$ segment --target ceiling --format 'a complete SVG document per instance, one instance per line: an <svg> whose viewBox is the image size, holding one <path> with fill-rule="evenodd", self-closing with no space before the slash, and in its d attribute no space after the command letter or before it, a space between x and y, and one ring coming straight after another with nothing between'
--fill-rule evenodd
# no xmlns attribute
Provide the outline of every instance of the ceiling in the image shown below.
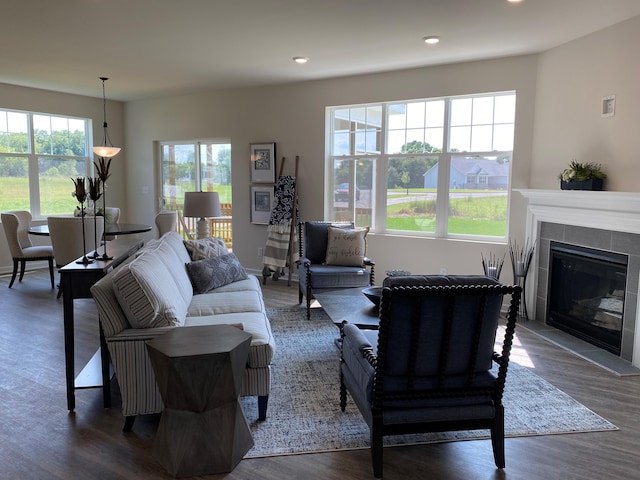
<svg viewBox="0 0 640 480"><path fill-rule="evenodd" d="M100 76L111 77L106 86L107 98L123 101L184 94L223 88L268 85L344 76L540 52L640 14L640 0L524 0L516 5L503 0L57 0L3 0L0 36L0 82L57 91L98 97L102 95ZM420 40L429 34L442 37L439 45L427 46ZM299 65L291 61L294 56L310 57L308 64Z"/></svg>

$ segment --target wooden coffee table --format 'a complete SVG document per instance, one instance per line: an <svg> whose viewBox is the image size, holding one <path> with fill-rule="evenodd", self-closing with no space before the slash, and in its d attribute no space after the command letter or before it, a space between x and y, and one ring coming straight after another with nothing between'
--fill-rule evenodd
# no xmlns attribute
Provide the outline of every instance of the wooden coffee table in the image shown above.
<svg viewBox="0 0 640 480"><path fill-rule="evenodd" d="M378 329L379 325L379 313L378 309L362 292L362 287L355 288L326 289L318 290L314 290L313 294L315 299L319 302L323 309L335 324L340 325L344 319L350 324L353 324L363 329Z"/></svg>
<svg viewBox="0 0 640 480"><path fill-rule="evenodd" d="M165 406L154 444L154 455L170 474L177 477L211 474L231 471L254 444L249 427L238 399L245 369L252 335L226 324L205 326L179 327L148 342L147 347L158 385Z"/></svg>

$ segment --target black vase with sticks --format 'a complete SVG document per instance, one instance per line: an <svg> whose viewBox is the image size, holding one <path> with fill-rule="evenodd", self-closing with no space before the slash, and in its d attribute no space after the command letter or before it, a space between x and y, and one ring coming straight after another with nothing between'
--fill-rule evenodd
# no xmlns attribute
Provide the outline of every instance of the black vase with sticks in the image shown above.
<svg viewBox="0 0 640 480"><path fill-rule="evenodd" d="M93 259L97 259L101 256L98 252L97 224L97 200L101 197L100 180L97 176L96 178L88 178L89 186L89 197L93 204L94 230L94 251L92 255Z"/></svg>
<svg viewBox="0 0 640 480"><path fill-rule="evenodd" d="M516 241L510 239L509 244L509 251L511 259L514 280L516 284L522 287L522 296L518 312L518 316L528 321L528 313L526 303L526 280L533 257L535 249L535 241L532 245L527 238L524 246L519 245Z"/></svg>
<svg viewBox="0 0 640 480"><path fill-rule="evenodd" d="M95 167L100 181L102 185L103 210L105 217L105 228L103 232L103 241L104 251L100 259L104 261L112 259L114 257L107 255L106 228L106 182L110 175L109 171L111 160L111 158L107 159L103 157L99 157L98 163L94 162Z"/></svg>
<svg viewBox="0 0 640 480"><path fill-rule="evenodd" d="M85 265L93 263L93 261L87 257L86 251L85 228L85 224L84 220L85 214L85 207L84 203L87 197L85 186L85 177L78 177L73 180L75 187L74 195L80 203L81 218L82 226L83 255L82 259L76 261L76 263Z"/></svg>

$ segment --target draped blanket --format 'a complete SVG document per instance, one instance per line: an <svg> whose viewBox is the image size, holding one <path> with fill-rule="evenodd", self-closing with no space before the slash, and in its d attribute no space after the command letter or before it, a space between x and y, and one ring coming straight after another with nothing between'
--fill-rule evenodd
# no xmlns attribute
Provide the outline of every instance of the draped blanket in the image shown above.
<svg viewBox="0 0 640 480"><path fill-rule="evenodd" d="M294 209L298 219L298 206L296 192L296 176L281 176L278 180L275 187L274 205L272 210L267 232L267 238L263 258L264 268L281 274L286 265L291 248L292 263L299 259L295 230L296 226L292 224ZM292 227L294 229L293 244L289 244Z"/></svg>

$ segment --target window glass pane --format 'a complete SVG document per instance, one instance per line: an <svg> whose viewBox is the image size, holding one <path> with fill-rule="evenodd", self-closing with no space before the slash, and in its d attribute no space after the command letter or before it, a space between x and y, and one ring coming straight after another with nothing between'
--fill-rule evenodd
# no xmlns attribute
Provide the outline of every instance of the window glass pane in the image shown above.
<svg viewBox="0 0 640 480"><path fill-rule="evenodd" d="M38 160L38 169L40 204L40 215L44 216L58 214L71 214L80 203L70 194L75 190L71 178L87 177L86 164L84 159L73 159L49 157L44 158L40 157ZM84 184L88 189L88 181Z"/></svg>
<svg viewBox="0 0 640 480"><path fill-rule="evenodd" d="M451 157L448 229L449 233L467 235L483 235L501 237L506 236L507 193L509 177L509 163L508 158L485 157L470 157L455 155Z"/></svg>
<svg viewBox="0 0 640 480"><path fill-rule="evenodd" d="M424 129L408 129L407 131L406 138L407 144L414 143L420 144L420 148L419 151L422 152L424 151L424 142L423 144L424 136Z"/></svg>
<svg viewBox="0 0 640 480"><path fill-rule="evenodd" d="M444 100L440 100L436 101L430 101L426 102L426 127L442 127L444 124L444 110L445 104Z"/></svg>
<svg viewBox="0 0 640 480"><path fill-rule="evenodd" d="M470 125L471 123L472 99L468 98L461 99L453 99L451 102L451 125L455 126L462 125Z"/></svg>
<svg viewBox="0 0 640 480"><path fill-rule="evenodd" d="M503 125L496 125L494 128L494 137L493 150L498 151L510 151L513 149L514 129L514 124L507 124Z"/></svg>
<svg viewBox="0 0 640 480"><path fill-rule="evenodd" d="M333 182L334 187L332 203L332 219L336 221L353 221L358 226L372 226L373 219L372 214L373 202L375 198L374 191L374 178L375 158L358 158L354 159L338 159L333 162Z"/></svg>
<svg viewBox="0 0 640 480"><path fill-rule="evenodd" d="M231 203L231 149L229 144L207 143L201 143L200 148L201 174L201 191L215 191L219 193L219 198L221 203Z"/></svg>
<svg viewBox="0 0 640 480"><path fill-rule="evenodd" d="M472 126L472 134L471 151L475 152L490 151L492 150L492 129L493 131L491 124L486 126Z"/></svg>
<svg viewBox="0 0 640 480"><path fill-rule="evenodd" d="M494 97L492 96L490 97L482 97L473 99L473 108L472 123L473 125L484 124L493 124L493 101Z"/></svg>
<svg viewBox="0 0 640 480"><path fill-rule="evenodd" d="M470 136L471 128L467 126L462 127L452 127L450 131L450 146L449 151L453 152L470 151Z"/></svg>
<svg viewBox="0 0 640 480"><path fill-rule="evenodd" d="M170 209L183 210L184 191L196 191L196 181L195 148L195 144L183 145L178 145L170 144L162 147L163 194L166 208Z"/></svg>
<svg viewBox="0 0 640 480"><path fill-rule="evenodd" d="M29 186L28 177L28 160L24 157L0 157L0 207L1 211L14 210L30 210ZM70 194L73 189L70 184L67 190L67 194L70 200L71 198Z"/></svg>
<svg viewBox="0 0 640 480"><path fill-rule="evenodd" d="M406 104L392 104L388 106L387 129L404 129L406 126Z"/></svg>
<svg viewBox="0 0 640 480"><path fill-rule="evenodd" d="M334 134L333 151L333 155L348 155L350 152L350 133L347 131L341 131Z"/></svg>
<svg viewBox="0 0 640 480"><path fill-rule="evenodd" d="M26 113L14 112L0 110L0 153L28 153L30 149L28 138L28 117Z"/></svg>
<svg viewBox="0 0 640 480"><path fill-rule="evenodd" d="M430 128L425 131L425 141L427 145L426 152L443 152L443 136L444 128Z"/></svg>
<svg viewBox="0 0 640 480"><path fill-rule="evenodd" d="M388 133L387 149L387 153L401 153L403 145L407 142L405 137L406 131L404 130L395 130Z"/></svg>
<svg viewBox="0 0 640 480"><path fill-rule="evenodd" d="M390 158L388 166L386 214L387 230L398 230L434 233L436 226L436 210L438 167L438 157L405 157L403 158Z"/></svg>
<svg viewBox="0 0 640 480"><path fill-rule="evenodd" d="M407 128L424 128L425 124L425 102L416 102L407 104Z"/></svg>
<svg viewBox="0 0 640 480"><path fill-rule="evenodd" d="M515 122L516 95L500 95L495 97L495 117L494 119L495 123L511 123Z"/></svg>

